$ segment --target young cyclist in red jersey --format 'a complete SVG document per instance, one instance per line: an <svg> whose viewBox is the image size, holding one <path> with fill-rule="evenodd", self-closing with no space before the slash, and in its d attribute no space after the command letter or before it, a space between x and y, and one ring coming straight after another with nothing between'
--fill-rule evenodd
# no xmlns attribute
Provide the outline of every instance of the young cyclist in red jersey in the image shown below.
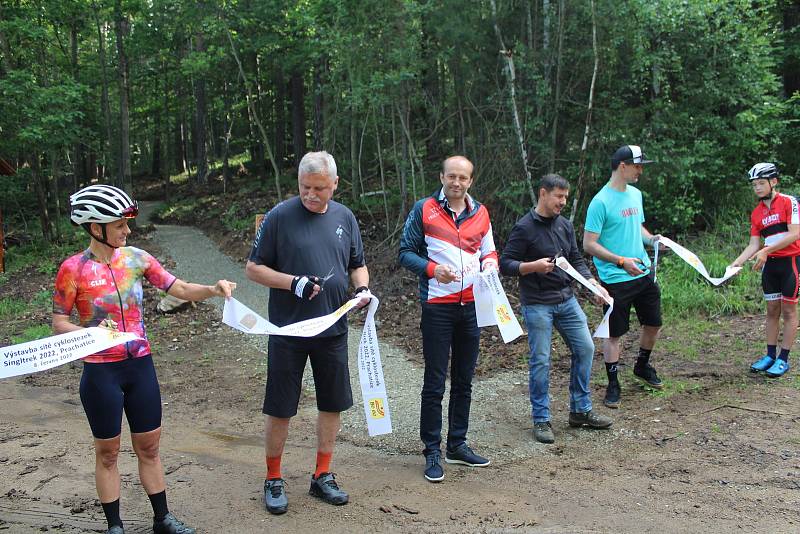
<svg viewBox="0 0 800 534"><path fill-rule="evenodd" d="M229 297L236 284L222 280L211 286L184 282L166 271L153 256L140 249L125 246L130 231L128 221L138 215L138 205L123 190L107 185L91 185L70 196L72 222L84 228L91 238L89 247L83 252L64 260L57 275L53 300L53 330L58 334L94 326L100 326L136 333L141 339L119 345L85 358L80 387L80 397L94 437L96 460L95 478L97 491L108 523L107 534L124 534L119 508L120 482L117 460L119 452L122 414L124 409L130 427L132 444L137 457L140 480L150 499L154 512L153 532L160 534L195 534L195 529L185 525L169 512L166 499L164 473L159 454L161 427L161 396L143 323L142 278L171 295L185 300L200 301L214 296ZM77 309L80 325L72 324L70 317L73 308Z"/></svg>
<svg viewBox="0 0 800 534"><path fill-rule="evenodd" d="M749 180L759 201L751 216L750 243L731 265L740 266L750 259L755 258L754 270L762 269L762 286L767 304L766 332L767 336L767 354L751 365L751 372L765 372L768 377L780 377L790 369L788 357L796 336L798 325L797 303L800 280L798 261L800 254L800 218L797 201L794 197L780 193L775 189L778 183L779 172L773 163L758 163L749 170ZM783 320L783 335L780 354L776 353L781 316ZM765 246L760 246L763 237Z"/></svg>

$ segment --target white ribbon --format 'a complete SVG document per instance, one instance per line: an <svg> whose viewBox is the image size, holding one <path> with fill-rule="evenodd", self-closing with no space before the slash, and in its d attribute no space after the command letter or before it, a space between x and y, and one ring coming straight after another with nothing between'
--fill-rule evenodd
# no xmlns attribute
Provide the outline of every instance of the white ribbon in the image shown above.
<svg viewBox="0 0 800 534"><path fill-rule="evenodd" d="M223 322L233 328L249 334L274 335L301 337L312 337L327 329L360 303L362 297L370 297L370 301L367 316L360 340L358 351L358 365L361 390L369 435L374 436L392 432L391 421L374 318L379 302L378 297L366 292L355 297L330 314L279 327L271 323L243 304L232 297L226 299L223 311Z"/></svg>
<svg viewBox="0 0 800 534"><path fill-rule="evenodd" d="M682 259L692 267L706 279L715 286L718 286L737 274L743 268L739 266L734 267L729 265L726 269L723 277L711 277L704 265L694 253L670 239L662 236L661 238L655 241L653 245L655 249L654 262L654 281L658 262L659 252L659 242L672 250Z"/></svg>
<svg viewBox="0 0 800 534"><path fill-rule="evenodd" d="M42 371L94 354L123 343L140 339L136 334L128 332L120 332L98 327L90 327L29 342L0 348L0 360L2 364L0 371L0 379Z"/></svg>
<svg viewBox="0 0 800 534"><path fill-rule="evenodd" d="M504 343L509 343L521 335L523 331L511 307L507 297L500 282L496 269L489 269L478 274L473 285L473 293L475 301L477 324L481 327L497 325Z"/></svg>
<svg viewBox="0 0 800 534"><path fill-rule="evenodd" d="M592 284L571 265L563 256L559 256L556 261L556 265L563 270L587 289L604 300L609 306L600 323L594 332L593 337L602 338L610 338L609 327L609 317L613 310L613 298L605 296L598 287Z"/></svg>

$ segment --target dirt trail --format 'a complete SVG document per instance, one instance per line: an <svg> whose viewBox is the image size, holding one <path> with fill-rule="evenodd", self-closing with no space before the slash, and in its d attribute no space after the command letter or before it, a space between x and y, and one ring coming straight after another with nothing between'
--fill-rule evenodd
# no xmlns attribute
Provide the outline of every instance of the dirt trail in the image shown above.
<svg viewBox="0 0 800 534"><path fill-rule="evenodd" d="M662 399L624 381L623 402L611 431L595 432L571 429L566 425L568 356L554 356L551 390L557 443L547 447L532 440L526 376L508 371L475 382L470 442L494 461L487 469L447 467L445 482L431 485L422 478L417 429L421 368L394 347L381 345L395 431L388 437L368 438L354 377L355 407L346 413L333 464L344 489L351 493L351 504L336 508L308 496L308 478L315 456L313 387L307 381L299 413L293 422L283 464L291 508L285 516L269 516L260 502L264 471L261 405L264 379L263 339L241 335L213 321L190 326L196 334L155 340L154 351L165 406L162 450L172 510L204 532L262 532L271 528L292 534L328 530L348 532L398 531L437 532L728 532L738 529L760 532L797 532L800 479L799 389L793 379L771 382L749 376L732 362L734 354L710 355L694 362L660 355L665 374L684 385ZM78 398L79 364L0 383L0 531L103 532L105 524L94 493L92 440ZM159 226L154 241L176 261L176 275L206 283L223 276L241 283L236 294L257 311L265 311L267 291L244 280L243 265L221 255L204 235L191 228ZM149 532L150 509L136 475L135 458L125 429L121 459L123 516L128 532ZM753 321L721 325L738 336ZM379 328L391 328L392 317L381 317ZM602 386L593 385L595 400L602 397ZM353 353L357 342L355 327L350 338ZM595 361L595 377L600 375L601 362ZM743 334L755 341L760 333ZM723 332L719 348L725 353ZM150 316L150 321L172 320Z"/></svg>

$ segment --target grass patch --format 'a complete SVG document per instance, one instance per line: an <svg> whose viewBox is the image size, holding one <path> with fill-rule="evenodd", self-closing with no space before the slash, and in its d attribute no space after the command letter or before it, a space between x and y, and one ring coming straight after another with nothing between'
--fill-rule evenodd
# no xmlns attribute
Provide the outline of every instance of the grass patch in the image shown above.
<svg viewBox="0 0 800 534"><path fill-rule="evenodd" d="M12 344L19 344L43 338L52 335L52 331L50 325L38 325L26 328L21 335L11 337Z"/></svg>
<svg viewBox="0 0 800 534"><path fill-rule="evenodd" d="M12 298L2 298L0 301L0 319L8 319L25 312L28 310L28 304L24 301Z"/></svg>

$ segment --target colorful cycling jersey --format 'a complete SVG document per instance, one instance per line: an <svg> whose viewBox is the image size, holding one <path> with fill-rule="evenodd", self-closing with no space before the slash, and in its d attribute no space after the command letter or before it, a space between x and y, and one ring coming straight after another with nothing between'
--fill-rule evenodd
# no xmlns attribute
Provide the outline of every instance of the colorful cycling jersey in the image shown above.
<svg viewBox="0 0 800 534"><path fill-rule="evenodd" d="M87 363L105 363L146 356L151 353L143 321L143 298L142 277L146 278L153 285L166 292L177 278L164 269L156 259L143 250L132 247L123 247L115 250L109 265L97 261L89 248L80 254L74 255L63 262L56 277L53 305L53 314L70 315L74 306L78 310L80 325L87 327L96 326L106 318L116 322L120 331L134 332L143 339L122 344L84 358Z"/></svg>
<svg viewBox="0 0 800 534"><path fill-rule="evenodd" d="M764 240L766 246L776 243L784 237L788 231L788 224L800 224L800 218L797 199L788 195L778 193L768 207L764 201L759 202L751 215L751 236L761 236ZM800 255L800 239L785 247L770 254L769 257L788 257Z"/></svg>

